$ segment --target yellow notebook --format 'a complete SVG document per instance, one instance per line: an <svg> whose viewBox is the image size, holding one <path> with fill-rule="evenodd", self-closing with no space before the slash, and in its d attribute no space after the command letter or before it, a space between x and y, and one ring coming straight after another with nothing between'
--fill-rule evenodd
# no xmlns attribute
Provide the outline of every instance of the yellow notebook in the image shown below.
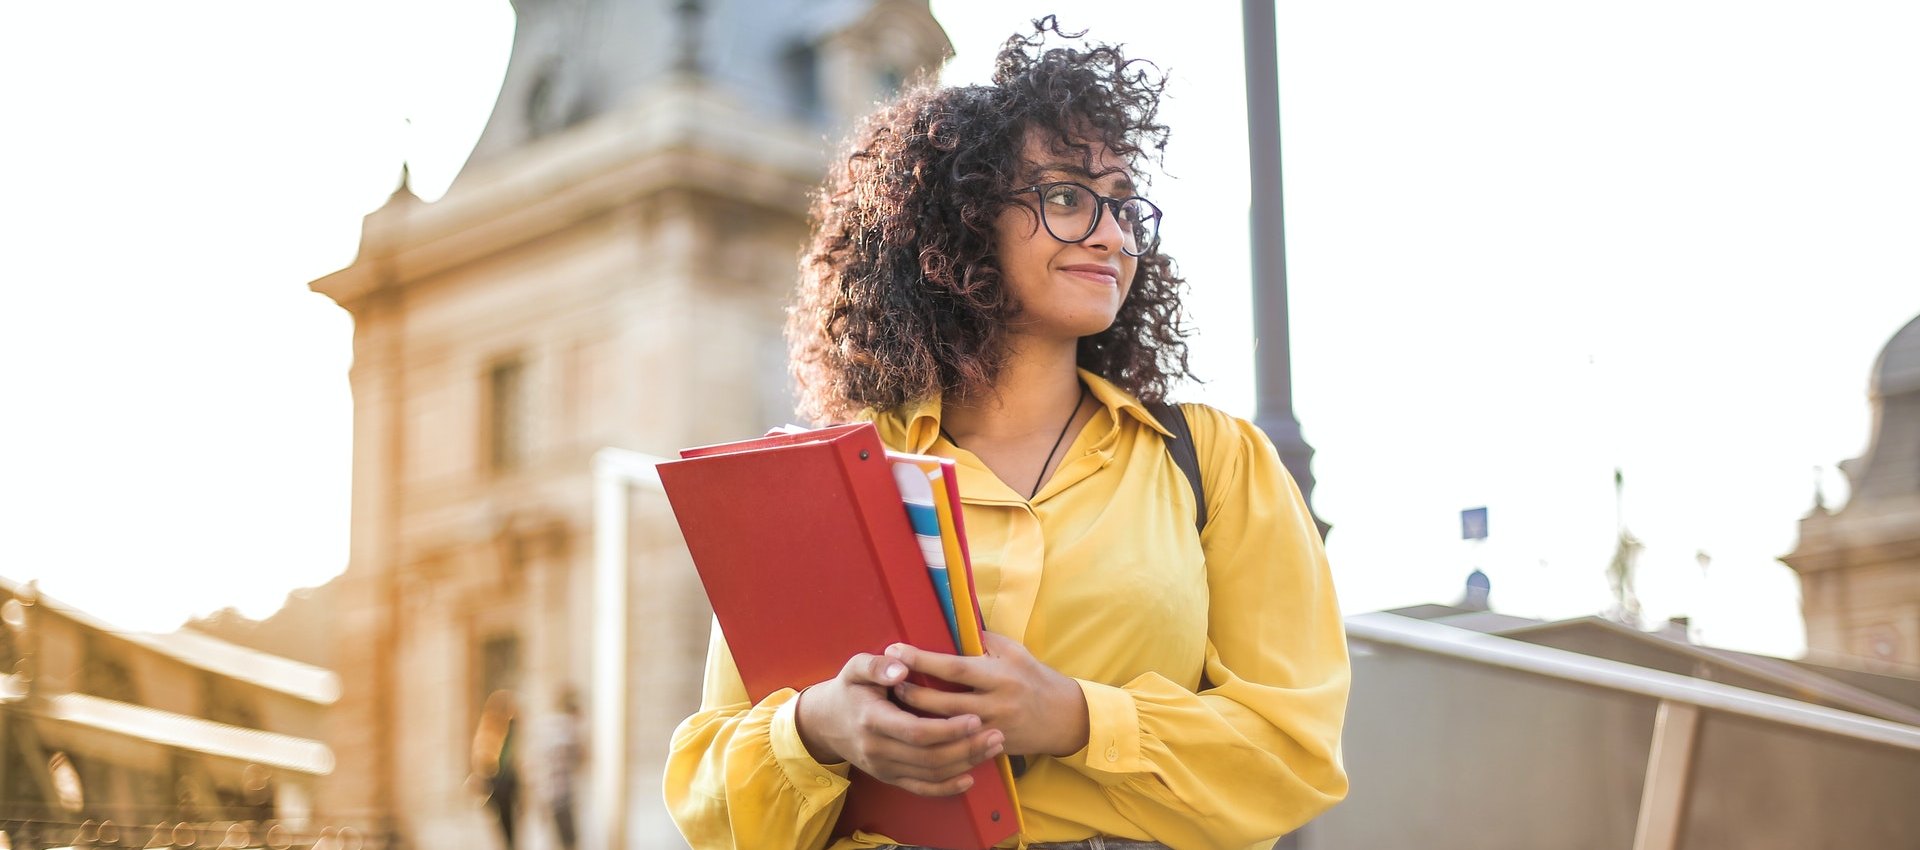
<svg viewBox="0 0 1920 850"><path fill-rule="evenodd" d="M941 532L941 540L948 566L947 577L951 587L956 621L955 626L960 637L960 655L977 656L984 654L982 620L972 585L970 559L965 550L964 539L959 527L959 513L951 500L952 495L947 487L935 487L934 501ZM950 472L942 476L945 481L955 481L954 476Z"/></svg>

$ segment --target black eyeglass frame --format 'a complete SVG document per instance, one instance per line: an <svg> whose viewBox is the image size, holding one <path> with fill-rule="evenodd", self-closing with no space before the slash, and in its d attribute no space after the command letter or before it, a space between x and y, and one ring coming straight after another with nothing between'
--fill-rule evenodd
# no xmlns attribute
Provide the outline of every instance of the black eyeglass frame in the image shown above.
<svg viewBox="0 0 1920 850"><path fill-rule="evenodd" d="M1123 204L1135 201L1145 204L1152 211L1153 237L1151 244L1143 246L1138 252L1127 250L1124 237L1120 251L1132 257L1142 257L1155 251L1159 243L1159 232L1163 217L1163 211L1149 199L1136 195L1124 198L1104 196L1082 182L1068 180L1046 182L1012 190L1012 194L1035 193L1039 200L1039 215L1044 229L1057 241L1070 244L1082 243L1096 231L1107 208L1111 206L1117 221ZM1045 191L1062 185L1077 187L1095 199L1095 211L1085 232L1077 238L1069 239L1054 231L1046 211Z"/></svg>

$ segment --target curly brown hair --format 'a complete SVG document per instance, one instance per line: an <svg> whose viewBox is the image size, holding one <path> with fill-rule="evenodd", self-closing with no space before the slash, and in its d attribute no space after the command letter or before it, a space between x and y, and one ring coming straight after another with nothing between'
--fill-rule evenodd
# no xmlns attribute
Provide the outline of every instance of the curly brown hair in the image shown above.
<svg viewBox="0 0 1920 850"><path fill-rule="evenodd" d="M919 83L863 121L812 204L813 230L787 326L792 373L798 384L802 414L816 421L845 420L865 408L892 410L942 392L952 399L978 399L990 393L1004 361L1006 329L1021 309L1003 284L993 238L995 217L1015 202L1012 191L1027 179L1021 153L1028 133L1041 133L1064 151L1078 150L1090 172L1102 146L1136 173L1143 160L1161 161L1169 129L1155 120L1166 77L1147 61L1126 59L1117 45L1080 44L1086 33L1065 33L1052 16L1034 22L1033 34L1012 36L999 52L991 85L945 88ZM1162 401L1174 380L1190 376L1181 305L1182 281L1171 258L1156 250L1141 258L1129 292L1110 328L1079 340L1077 362L1146 401ZM1050 34L1071 44L1047 45Z"/></svg>

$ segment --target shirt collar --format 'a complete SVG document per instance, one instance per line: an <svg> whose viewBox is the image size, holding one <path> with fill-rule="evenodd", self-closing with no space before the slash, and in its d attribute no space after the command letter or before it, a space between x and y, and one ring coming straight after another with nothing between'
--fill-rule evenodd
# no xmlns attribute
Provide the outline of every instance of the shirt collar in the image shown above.
<svg viewBox="0 0 1920 850"><path fill-rule="evenodd" d="M1114 422L1119 423L1122 410L1141 423L1168 438L1173 438L1173 434L1165 428L1137 398L1109 381L1082 368L1078 372L1096 400L1105 406Z"/></svg>
<svg viewBox="0 0 1920 850"><path fill-rule="evenodd" d="M874 422L884 443L914 453L926 453L938 438L941 427L941 398L937 395L908 405L894 412L884 413L870 409L861 414L860 419ZM1107 409L1111 421L1118 423L1123 412L1167 438L1174 437L1134 396L1102 377L1088 370L1080 369L1078 374L1096 401Z"/></svg>

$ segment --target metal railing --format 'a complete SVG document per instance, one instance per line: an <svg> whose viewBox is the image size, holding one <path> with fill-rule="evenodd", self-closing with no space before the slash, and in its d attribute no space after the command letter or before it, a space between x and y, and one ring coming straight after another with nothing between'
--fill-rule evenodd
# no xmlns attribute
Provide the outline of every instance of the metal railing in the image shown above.
<svg viewBox="0 0 1920 850"><path fill-rule="evenodd" d="M1367 613L1345 618L1349 638L1411 649L1592 686L1600 687L1883 745L1920 752L1920 728L1727 685L1605 659L1385 613Z"/></svg>
<svg viewBox="0 0 1920 850"><path fill-rule="evenodd" d="M191 848L195 850L363 850L369 843L353 828L318 827L267 821L223 821L207 822L173 821L121 825L112 820L85 820L78 822L32 819L0 820L0 846L13 850L81 850L85 848Z"/></svg>

